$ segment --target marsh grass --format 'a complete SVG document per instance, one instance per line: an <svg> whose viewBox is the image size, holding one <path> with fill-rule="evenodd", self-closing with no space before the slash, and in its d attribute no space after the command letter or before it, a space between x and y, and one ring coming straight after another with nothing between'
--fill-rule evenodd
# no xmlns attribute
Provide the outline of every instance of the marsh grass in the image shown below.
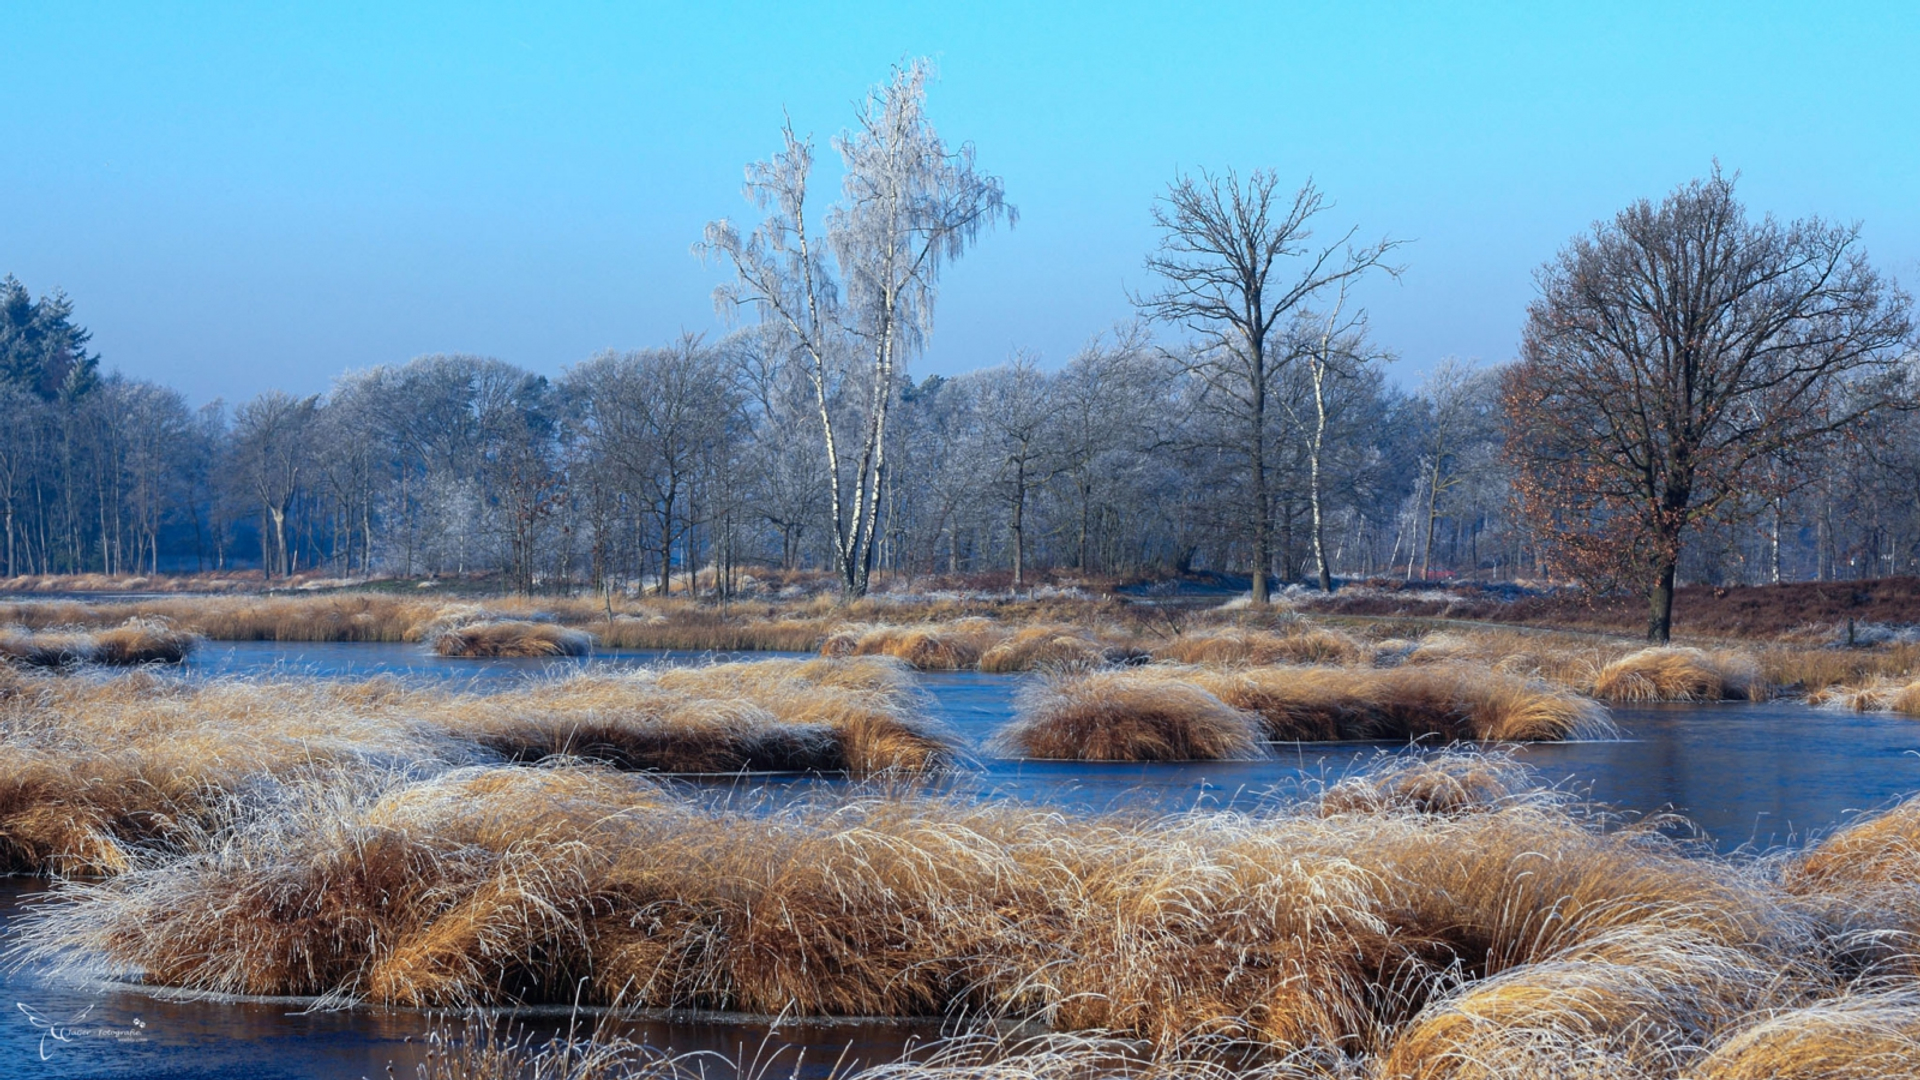
<svg viewBox="0 0 1920 1080"><path fill-rule="evenodd" d="M108 678L0 677L0 871L103 875L128 868L131 849L145 845L176 846L219 812L226 797L260 783L289 782L310 772L337 773L434 770L500 759L526 763L584 757L630 770L669 773L818 771L868 775L940 771L959 758L943 731L923 719L924 706L899 664L872 659L765 662L539 680L499 694L457 693L377 679L362 683L290 678L193 682L139 672Z"/></svg>
<svg viewBox="0 0 1920 1080"><path fill-rule="evenodd" d="M1920 989L1910 984L1884 990L1850 993L1775 1012L1735 1031L1686 1073L1690 1080L1884 1080L1920 1074Z"/></svg>
<svg viewBox="0 0 1920 1080"><path fill-rule="evenodd" d="M1603 737L1614 731L1603 707L1570 692L1473 666L1452 663L1390 669L1297 665L1216 668L1157 665L1111 671L1064 673L1027 689L1016 700L1016 719L996 737L995 746L1017 756L1085 760L1202 760L1255 756L1260 741L1410 740L1546 741Z"/></svg>
<svg viewBox="0 0 1920 1080"><path fill-rule="evenodd" d="M1730 650L1708 650L1686 647L1659 647L1642 649L1605 665L1597 675L1593 688L1594 696L1620 703L1742 701L1766 700L1770 691L1757 659L1748 653Z"/></svg>
<svg viewBox="0 0 1920 1080"><path fill-rule="evenodd" d="M1138 648L1105 640L1091 630L1062 624L1042 624L1019 628L985 650L977 662L978 670L989 673L1005 673L1131 663L1144 659L1147 655Z"/></svg>
<svg viewBox="0 0 1920 1080"><path fill-rule="evenodd" d="M180 663L200 643L197 635L180 630L159 619L133 618L118 626L97 630L58 630L30 631L20 628L0 630L0 661L28 667L56 668L82 664L129 666L154 663Z"/></svg>
<svg viewBox="0 0 1920 1080"><path fill-rule="evenodd" d="M1154 658L1184 664L1227 665L1312 664L1362 664L1372 662L1374 648L1367 643L1343 632L1296 620L1280 631L1228 626L1185 633L1153 648Z"/></svg>
<svg viewBox="0 0 1920 1080"><path fill-rule="evenodd" d="M448 628L436 634L431 641L434 651L443 656L473 658L529 658L586 656L591 652L595 640L587 632L547 623L518 620L479 621Z"/></svg>
<svg viewBox="0 0 1920 1080"><path fill-rule="evenodd" d="M697 773L781 771L828 771L870 776L885 772L936 772L958 759L944 732L924 719L925 705L903 668L879 657L841 660L764 660L615 675L581 674L498 694L453 698L441 721L450 734L471 738L514 759L527 761L556 756L582 756L646 771Z"/></svg>
<svg viewBox="0 0 1920 1080"><path fill-rule="evenodd" d="M1604 737L1613 730L1602 707L1569 692L1468 664L1449 663L1386 670L1299 665L1167 672L1168 677L1193 681L1236 707L1261 715L1268 738L1285 741L1440 739L1446 741L1544 741Z"/></svg>
<svg viewBox="0 0 1920 1080"><path fill-rule="evenodd" d="M1139 761L1244 760L1265 756L1258 719L1198 686L1142 674L1137 670L1065 674L1025 687L1015 695L1016 718L997 732L989 745L1008 756L1054 760Z"/></svg>
<svg viewBox="0 0 1920 1080"><path fill-rule="evenodd" d="M1739 1060L1741 1031L1852 992L1823 919L1771 877L1771 865L1713 857L1648 827L1626 827L1496 756L1442 755L1347 779L1271 811L1075 816L1009 802L863 793L743 808L688 801L640 777L576 763L458 769L430 778L346 786L303 779L237 796L228 819L176 855L141 852L128 872L98 884L70 883L22 918L15 958L48 965L102 963L158 983L211 991L324 994L328 1000L456 1007L581 999L641 1008L723 1009L790 1016L963 1015L1143 1040L1144 1058L1385 1077L1677 1076L1706 1060ZM1023 1075L1019 1056L948 1063L951 1077ZM1102 1064L1090 1049L1068 1053L1084 1068Z"/></svg>

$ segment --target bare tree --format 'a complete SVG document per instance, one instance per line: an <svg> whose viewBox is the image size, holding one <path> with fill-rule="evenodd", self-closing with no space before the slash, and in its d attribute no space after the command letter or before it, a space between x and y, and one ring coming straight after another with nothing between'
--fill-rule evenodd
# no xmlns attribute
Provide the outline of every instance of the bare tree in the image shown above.
<svg viewBox="0 0 1920 1080"><path fill-rule="evenodd" d="M1007 366L979 373L978 418L995 471L995 484L1005 501L1012 552L1013 587L1017 588L1025 582L1028 519L1027 510L1035 490L1063 472L1054 431L1061 406L1053 392L1053 379L1039 369L1032 355L1019 351Z"/></svg>
<svg viewBox="0 0 1920 1080"><path fill-rule="evenodd" d="M1296 404L1290 396L1281 399L1293 425L1299 432L1308 467L1308 493L1311 540L1318 585L1325 594L1333 592L1333 580L1326 540L1326 469L1331 399L1336 392L1336 384L1350 380L1370 363L1384 357L1368 347L1364 312L1346 313L1350 278L1339 281L1333 306L1323 315L1302 310L1290 334L1292 346L1289 362L1304 365L1308 401ZM1310 404L1311 417L1299 415Z"/></svg>
<svg viewBox="0 0 1920 1080"><path fill-rule="evenodd" d="M1329 207L1310 179L1287 200L1273 171L1256 169L1243 185L1235 172L1178 177L1152 212L1162 236L1157 251L1146 259L1146 268L1166 282L1160 290L1134 300L1148 318L1179 324L1196 336L1198 346L1185 359L1189 372L1206 383L1218 403L1232 412L1244 435L1239 445L1247 463L1253 556L1253 603L1268 603L1267 575L1273 562L1273 503L1268 460L1272 421L1269 397L1273 379L1288 356L1271 338L1301 305L1329 286L1357 279L1372 269L1398 274L1385 260L1398 242L1352 243L1358 229L1350 229L1331 244L1313 244L1312 221Z"/></svg>
<svg viewBox="0 0 1920 1080"><path fill-rule="evenodd" d="M839 273L830 273L823 249L808 233L806 198L813 162L811 144L785 126L783 151L748 168L747 196L768 215L747 238L725 219L709 225L698 250L729 262L736 280L716 290L716 305L726 312L745 305L786 334L788 351L804 366L814 391L826 462L837 567L848 595L864 594L873 565L891 407L908 360L930 333L940 268L961 256L985 227L1017 218L998 178L976 171L971 143L950 151L926 119L924 103L929 64L918 60L895 70L890 83L874 89L861 104L856 127L834 140L844 164L843 202L828 212L826 239Z"/></svg>
<svg viewBox="0 0 1920 1080"><path fill-rule="evenodd" d="M1520 361L1507 372L1504 401L1523 505L1534 526L1578 575L1600 582L1640 579L1649 594L1648 639L1661 643L1670 639L1676 569L1688 531L1706 520L1747 513L1757 487L1796 470L1760 468L1777 455L1806 453L1904 393L1898 379L1900 354L1911 331L1909 298L1875 271L1860 248L1858 226L1831 226L1812 218L1781 225L1770 217L1752 221L1717 168L1709 179L1684 184L1659 204L1641 200L1572 242L1538 273L1540 295L1529 308Z"/></svg>
<svg viewBox="0 0 1920 1080"><path fill-rule="evenodd" d="M262 567L267 577L291 574L293 567L286 529L289 508L305 482L311 454L310 437L319 405L318 395L298 399L279 391L269 391L241 405L235 412L236 461L244 485L260 509L262 521Z"/></svg>
<svg viewBox="0 0 1920 1080"><path fill-rule="evenodd" d="M1450 357L1440 361L1428 375L1421 390L1427 412L1419 434L1420 487L1425 498L1418 534L1418 561L1422 580L1429 578L1435 529L1452 493L1473 480L1490 461L1489 446L1497 442L1494 415L1498 405L1497 389L1492 374Z"/></svg>

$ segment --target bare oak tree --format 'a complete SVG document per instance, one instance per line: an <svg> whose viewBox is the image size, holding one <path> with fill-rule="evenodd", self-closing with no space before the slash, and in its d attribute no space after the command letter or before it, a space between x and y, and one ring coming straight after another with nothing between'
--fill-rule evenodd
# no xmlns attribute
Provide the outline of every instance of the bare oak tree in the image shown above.
<svg viewBox="0 0 1920 1080"><path fill-rule="evenodd" d="M872 570L885 471L889 414L908 360L930 333L940 268L963 254L981 231L1004 219L1010 226L1017 218L999 179L976 170L971 143L949 151L923 111L929 63L917 61L896 69L890 82L873 90L860 107L856 128L834 140L844 165L843 202L827 212L825 246L809 235L806 198L813 162L812 145L785 126L783 151L747 169L746 195L768 216L745 238L729 220L710 223L698 251L724 259L735 271L735 280L715 290L716 305L724 312L747 306L787 335L787 351L805 368L813 388L825 455L837 567L848 595L864 594ZM830 248L838 274L827 268Z"/></svg>
<svg viewBox="0 0 1920 1080"><path fill-rule="evenodd" d="M1146 261L1147 269L1165 281L1161 290L1134 299L1145 316L1183 326L1198 339L1185 364L1233 415L1244 436L1240 449L1247 463L1253 556L1252 599L1257 606L1268 603L1267 575L1273 562L1273 499L1267 458L1274 410L1269 400L1272 383L1290 352L1272 336L1294 312L1322 290L1377 269L1398 274L1385 260L1398 242L1352 243L1358 229L1350 229L1330 244L1314 244L1311 224L1329 206L1311 179L1287 199L1274 172L1256 169L1243 185L1236 173L1179 176L1153 210L1153 221L1162 234L1157 250Z"/></svg>
<svg viewBox="0 0 1920 1080"><path fill-rule="evenodd" d="M1505 375L1504 404L1521 506L1568 570L1596 584L1638 580L1649 592L1648 639L1661 643L1670 639L1676 570L1685 537L1701 522L1747 513L1768 481L1793 484L1793 469L1765 468L1781 456L1808 452L1902 394L1898 361L1911 329L1908 297L1874 271L1860 247L1858 226L1832 226L1812 218L1781 225L1770 217L1752 221L1717 168L1710 178L1677 188L1658 205L1641 200L1572 242L1538 273L1539 296L1530 307L1519 361Z"/></svg>

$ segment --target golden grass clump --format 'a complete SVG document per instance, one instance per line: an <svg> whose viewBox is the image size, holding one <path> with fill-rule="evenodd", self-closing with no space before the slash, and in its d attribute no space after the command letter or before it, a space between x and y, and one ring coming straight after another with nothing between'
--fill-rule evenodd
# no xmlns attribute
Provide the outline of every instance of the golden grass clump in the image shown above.
<svg viewBox="0 0 1920 1080"><path fill-rule="evenodd" d="M982 655L1003 633L992 621L984 618L965 618L945 623L850 625L838 629L828 636L821 650L824 656L890 656L903 660L916 669L926 671L951 671L970 670L976 667Z"/></svg>
<svg viewBox="0 0 1920 1080"><path fill-rule="evenodd" d="M1703 702L1729 700L1764 700L1770 694L1757 660L1749 654L1728 650L1710 651L1685 647L1656 647L1639 650L1602 667L1594 683L1593 694L1605 700L1623 703L1676 702Z"/></svg>
<svg viewBox="0 0 1920 1080"><path fill-rule="evenodd" d="M113 873L128 866L127 846L175 839L216 811L228 794L259 781L321 769L397 767L411 762L471 760L476 748L447 740L405 715L409 695L395 684L378 680L357 686L311 680L283 682L220 681L199 685L137 673L110 679L44 680L0 702L0 866L9 872Z"/></svg>
<svg viewBox="0 0 1920 1080"><path fill-rule="evenodd" d="M1826 645L1777 645L1761 649L1760 660L1764 676L1772 686L1799 688L1810 695L1833 688L1855 687L1886 682L1909 683L1920 675L1920 644L1893 642L1871 648L1859 649L1836 648Z"/></svg>
<svg viewBox="0 0 1920 1080"><path fill-rule="evenodd" d="M469 695L451 699L440 721L450 734L473 739L516 760L531 761L558 756L588 757L629 769L687 773L822 771L868 776L884 772L933 772L954 763L956 754L941 732L920 717L921 703L906 671L882 657L841 660L767 660L611 675L585 673L491 695Z"/></svg>
<svg viewBox="0 0 1920 1080"><path fill-rule="evenodd" d="M981 672L1006 673L1065 667L1087 667L1126 662L1141 658L1143 654L1134 649L1102 641L1090 631L1066 625L1045 624L1020 628L984 651L976 665Z"/></svg>
<svg viewBox="0 0 1920 1080"><path fill-rule="evenodd" d="M942 770L959 757L941 731L921 718L921 701L898 663L873 659L772 661L694 669L539 680L494 695L411 688L387 679L353 683L294 678L192 682L139 673L97 679L8 676L0 696L0 872L99 874L125 870L129 845L176 843L237 791L314 772L436 769L488 760L597 759L626 769L664 772L823 771L867 775Z"/></svg>
<svg viewBox="0 0 1920 1080"><path fill-rule="evenodd" d="M1398 740L1436 736L1445 740L1548 741L1605 736L1613 730L1602 707L1568 692L1464 664L1382 669L1291 666L1168 673L1203 686L1233 706L1255 712L1265 719L1267 737L1277 740Z"/></svg>
<svg viewBox="0 0 1920 1080"><path fill-rule="evenodd" d="M261 791L194 849L164 858L144 853L131 871L97 885L62 885L58 900L21 917L19 957L80 964L94 957L158 984L226 992L327 994L332 999L437 1006L571 1000L580 978L588 1001L815 1016L984 1015L1141 1037L1168 1051L1219 1039L1360 1057L1388 1053L1406 1032L1454 1049L1489 1015L1544 1029L1604 1032L1626 1005L1667 1007L1678 1020L1647 1027L1649 1039L1707 1041L1733 1002L1768 1006L1795 984L1809 938L1756 877L1716 858L1695 858L1653 833L1607 829L1563 798L1502 797L1471 813L1431 815L1390 807L1339 810L1311 799L1273 812L1079 817L1003 801L971 802L918 795L808 800L737 810L683 801L629 775L577 765L471 768L365 791L300 781ZM1579 992L1578 963L1619 968ZM1518 1004L1530 985L1540 1003L1530 1021Z"/></svg>
<svg viewBox="0 0 1920 1080"><path fill-rule="evenodd" d="M1863 817L1832 834L1788 862L1782 875L1786 891L1813 909L1860 961L1888 963L1920 976L1920 858L1920 796L1876 814Z"/></svg>
<svg viewBox="0 0 1920 1080"><path fill-rule="evenodd" d="M995 734L992 746L1012 756L1055 760L1128 761L1246 760L1264 756L1257 719L1196 685L1170 680L1137 669L1060 675L1022 689L1016 696L1016 718Z"/></svg>
<svg viewBox="0 0 1920 1080"><path fill-rule="evenodd" d="M1560 951L1471 984L1424 1009L1394 1041L1378 1066L1380 1075L1416 1080L1505 1080L1517 1077L1572 1076L1628 1077L1673 1076L1704 1041L1759 1007L1781 1001L1772 957L1688 933L1632 925L1584 940Z"/></svg>
<svg viewBox="0 0 1920 1080"><path fill-rule="evenodd" d="M1373 650L1367 644L1349 635L1319 626L1299 625L1284 633L1231 627L1182 635L1153 649L1154 659L1187 664L1217 665L1297 663L1304 664L1354 664L1372 662Z"/></svg>
<svg viewBox="0 0 1920 1080"><path fill-rule="evenodd" d="M1849 994L1775 1012L1737 1031L1685 1072L1688 1080L1883 1080L1920 1075L1920 993L1909 987Z"/></svg>
<svg viewBox="0 0 1920 1080"><path fill-rule="evenodd" d="M1892 679L1882 677L1862 686L1830 685L1808 693L1808 704L1837 706L1858 712L1891 712L1920 718L1920 680Z"/></svg>
<svg viewBox="0 0 1920 1080"><path fill-rule="evenodd" d="M441 656L472 658L529 658L586 656L592 651L593 636L585 632L549 623L514 620L501 620L471 623L447 629L437 634L432 641L433 650Z"/></svg>
<svg viewBox="0 0 1920 1080"><path fill-rule="evenodd" d="M133 666L152 663L180 663L199 643L199 636L177 629L163 620L135 617L118 626L98 630L30 631L22 628L0 629L0 661L28 667L62 667L86 663L113 666Z"/></svg>
<svg viewBox="0 0 1920 1080"><path fill-rule="evenodd" d="M1570 692L1467 665L1436 665L1387 669L1298 665L1215 669L1162 665L1084 676L1084 691L1072 677L1055 680L1046 693L1031 697L1006 746L1046 746L1047 753L1027 756L1072 755L1067 747L1098 729L1118 733L1126 716L1137 713L1146 729L1159 730L1178 716L1191 716L1190 726L1218 728L1225 720L1202 721L1200 717L1224 716L1209 701L1258 719L1257 737L1279 741L1400 740L1437 737L1443 740L1546 741L1607 736L1613 729L1603 707ZM1159 744L1139 734L1143 751ZM1057 739L1040 735L1051 728L1061 732Z"/></svg>

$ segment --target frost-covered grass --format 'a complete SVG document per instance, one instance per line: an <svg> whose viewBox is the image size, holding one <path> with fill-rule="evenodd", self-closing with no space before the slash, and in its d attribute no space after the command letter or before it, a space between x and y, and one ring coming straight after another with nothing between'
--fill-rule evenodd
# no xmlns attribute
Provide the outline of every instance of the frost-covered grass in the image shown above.
<svg viewBox="0 0 1920 1080"><path fill-rule="evenodd" d="M962 1040L871 1075L965 1078L1108 1075L1414 1077L1804 1077L1901 1075L1919 1029L1911 883L1920 873L1920 801L1854 824L1802 854L1726 858L1609 818L1499 756L1446 754L1391 762L1265 811L1078 816L1012 802L859 791L772 806L689 801L646 777L573 762L535 768L482 765L350 783L320 771L232 791L223 811L166 849L141 849L115 877L69 884L21 918L16 957L211 992L320 994L326 1001L448 1006L574 1001L807 1016L962 1016L1039 1024L1059 1034L1031 1046ZM597 1052L643 1063L639 1048L607 1039ZM496 1060L526 1063L542 1051L526 1046Z"/></svg>

